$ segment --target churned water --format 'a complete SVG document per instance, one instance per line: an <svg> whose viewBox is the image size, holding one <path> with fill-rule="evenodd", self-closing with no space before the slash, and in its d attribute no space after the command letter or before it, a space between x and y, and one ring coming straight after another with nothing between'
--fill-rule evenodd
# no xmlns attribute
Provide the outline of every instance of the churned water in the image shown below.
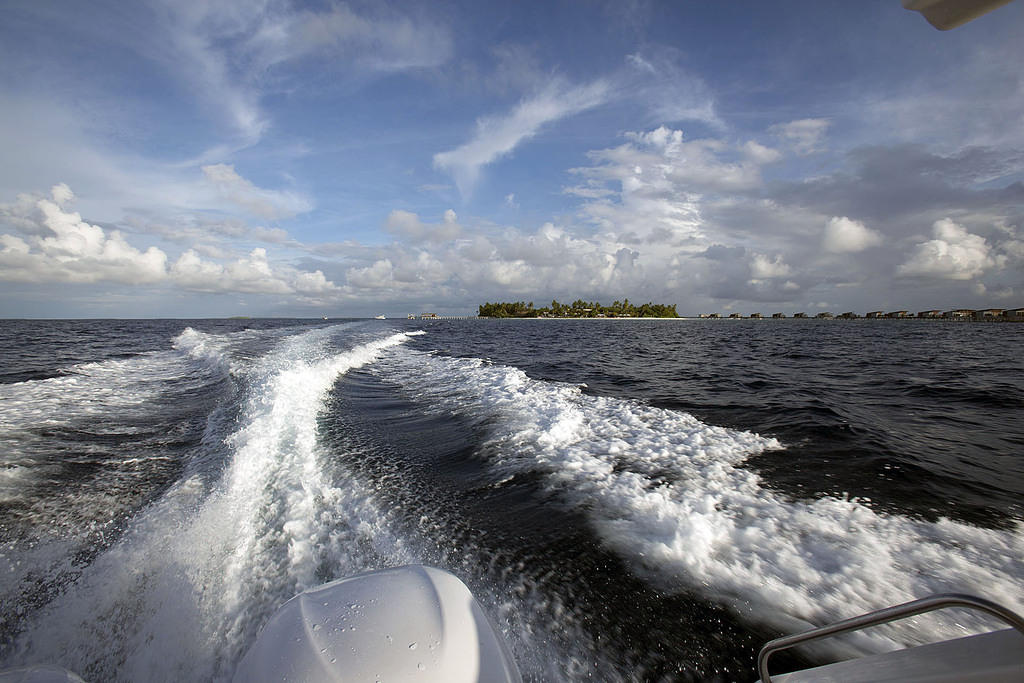
<svg viewBox="0 0 1024 683"><path fill-rule="evenodd" d="M1024 462L1019 431L1024 409L1023 325L918 321L363 321L207 320L199 321L3 321L0 342L0 665L56 662L92 680L224 680L276 607L300 590L368 569L418 562L447 568L466 581L510 643L525 678L533 680L753 680L756 650L774 635L941 591L977 592L1024 611L1020 588L1024 575ZM956 612L874 630L804 656L819 660L988 629L987 622Z"/></svg>

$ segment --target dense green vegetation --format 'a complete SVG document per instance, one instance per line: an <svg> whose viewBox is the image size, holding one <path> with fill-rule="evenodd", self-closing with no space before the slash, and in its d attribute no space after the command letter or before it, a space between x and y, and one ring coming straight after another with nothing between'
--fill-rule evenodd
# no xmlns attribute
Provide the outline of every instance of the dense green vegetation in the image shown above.
<svg viewBox="0 0 1024 683"><path fill-rule="evenodd" d="M615 301L609 306L603 306L598 302L586 302L578 299L571 304L562 304L554 299L548 307L535 308L533 302L510 302L486 303L479 306L479 317L508 318L525 318L548 317L556 318L635 317L647 317L670 318L678 317L675 305L654 304L649 302L638 306L625 299L621 301Z"/></svg>

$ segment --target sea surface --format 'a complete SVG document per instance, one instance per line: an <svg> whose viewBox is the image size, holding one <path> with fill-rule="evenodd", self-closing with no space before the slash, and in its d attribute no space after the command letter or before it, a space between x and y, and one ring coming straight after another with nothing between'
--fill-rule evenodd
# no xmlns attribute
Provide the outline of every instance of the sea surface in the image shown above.
<svg viewBox="0 0 1024 683"><path fill-rule="evenodd" d="M461 577L508 640L525 679L533 681L754 680L756 651L777 635L940 591L980 593L1024 613L1024 325L927 321L587 320L317 321L314 320L0 321L0 664L57 663L92 681L226 681L274 609L300 590L369 569L415 563L437 565ZM965 611L916 618L828 644L808 653L773 658L774 670L985 630L993 624Z"/></svg>

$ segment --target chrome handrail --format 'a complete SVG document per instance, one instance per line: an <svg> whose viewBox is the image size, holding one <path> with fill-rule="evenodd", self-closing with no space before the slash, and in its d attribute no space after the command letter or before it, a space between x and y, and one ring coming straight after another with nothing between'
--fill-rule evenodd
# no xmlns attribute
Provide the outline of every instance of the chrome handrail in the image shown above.
<svg viewBox="0 0 1024 683"><path fill-rule="evenodd" d="M833 636L874 626L944 608L955 607L975 609L988 613L1001 619L1024 634L1024 618L999 604L989 600L965 594L953 593L931 595L925 598L886 608L799 633L772 640L763 646L758 656L758 671L762 683L771 683L768 667L768 659L773 653L811 640Z"/></svg>

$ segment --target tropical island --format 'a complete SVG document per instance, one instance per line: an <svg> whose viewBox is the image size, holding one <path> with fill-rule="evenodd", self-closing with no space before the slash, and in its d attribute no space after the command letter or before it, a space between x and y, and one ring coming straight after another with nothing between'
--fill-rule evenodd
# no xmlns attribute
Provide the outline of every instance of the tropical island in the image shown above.
<svg viewBox="0 0 1024 683"><path fill-rule="evenodd" d="M676 306L648 302L638 306L630 303L628 299L614 301L610 306L603 306L598 302L587 302L579 299L570 304L563 304L554 299L548 307L535 308L533 302L506 302L486 303L479 306L478 317L501 318L677 318Z"/></svg>

